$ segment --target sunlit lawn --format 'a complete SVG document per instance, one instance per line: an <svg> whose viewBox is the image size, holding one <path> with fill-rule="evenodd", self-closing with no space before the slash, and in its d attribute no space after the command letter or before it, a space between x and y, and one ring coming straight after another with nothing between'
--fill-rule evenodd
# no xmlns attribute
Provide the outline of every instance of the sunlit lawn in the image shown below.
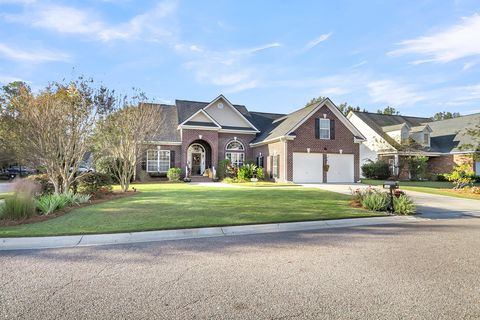
<svg viewBox="0 0 480 320"><path fill-rule="evenodd" d="M123 232L183 228L281 222L332 219L376 216L382 215L349 206L349 196L317 189L305 188L229 188L196 186L180 183L178 184L148 184L135 186L140 192L132 196L82 208L76 209L65 215L49 220L32 224L6 227L0 227L0 236L34 236Z"/></svg>

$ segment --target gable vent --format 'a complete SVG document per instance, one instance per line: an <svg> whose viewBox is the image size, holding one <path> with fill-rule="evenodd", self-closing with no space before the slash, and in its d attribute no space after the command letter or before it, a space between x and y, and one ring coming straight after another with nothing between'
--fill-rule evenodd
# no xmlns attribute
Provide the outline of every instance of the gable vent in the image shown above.
<svg viewBox="0 0 480 320"><path fill-rule="evenodd" d="M224 106L223 103L218 103L217 107L219 108L217 109L223 109Z"/></svg>

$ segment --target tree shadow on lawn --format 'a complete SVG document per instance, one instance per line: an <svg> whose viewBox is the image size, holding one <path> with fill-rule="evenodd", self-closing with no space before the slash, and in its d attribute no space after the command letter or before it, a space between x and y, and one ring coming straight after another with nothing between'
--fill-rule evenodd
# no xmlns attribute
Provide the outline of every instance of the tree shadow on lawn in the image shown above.
<svg viewBox="0 0 480 320"><path fill-rule="evenodd" d="M44 262L75 263L80 262L97 263L137 263L168 264L171 259L183 258L202 253L236 256L247 250L261 250L289 248L293 249L303 246L318 246L328 248L346 248L354 244L360 246L364 243L372 242L381 243L391 237L400 237L399 241L405 236L418 234L423 235L436 232L447 233L460 233L470 230L480 230L480 224L467 224L458 222L478 221L470 218L454 220L452 224L444 220L428 222L378 225L301 231L218 237L194 239L161 241L142 243L56 249L24 250L0 252L0 256L6 259L32 259L36 262Z"/></svg>

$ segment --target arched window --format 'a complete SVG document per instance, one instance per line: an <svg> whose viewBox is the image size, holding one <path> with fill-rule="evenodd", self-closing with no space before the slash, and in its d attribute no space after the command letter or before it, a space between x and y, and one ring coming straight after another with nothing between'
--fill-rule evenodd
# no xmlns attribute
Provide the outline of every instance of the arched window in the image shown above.
<svg viewBox="0 0 480 320"><path fill-rule="evenodd" d="M233 141L228 142L226 146L226 159L229 159L231 164L234 166L239 167L243 165L245 157L245 155L243 151L245 150L244 145L240 142L236 140L231 140Z"/></svg>
<svg viewBox="0 0 480 320"><path fill-rule="evenodd" d="M226 150L232 150L236 151L239 150L243 151L244 149L244 147L242 143L236 140L233 140L228 143L226 147Z"/></svg>

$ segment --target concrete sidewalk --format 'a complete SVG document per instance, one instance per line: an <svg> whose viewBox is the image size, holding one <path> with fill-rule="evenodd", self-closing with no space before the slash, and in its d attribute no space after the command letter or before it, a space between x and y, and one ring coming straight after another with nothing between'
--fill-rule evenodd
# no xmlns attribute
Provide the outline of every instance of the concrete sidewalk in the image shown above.
<svg viewBox="0 0 480 320"><path fill-rule="evenodd" d="M249 225L187 229L153 231L109 234L41 237L0 238L0 251L5 250L25 250L32 249L65 248L85 246L92 246L162 241L214 237L233 236L283 232L312 230L334 228L379 225L414 222L424 221L421 218L409 216L388 216L384 217L359 218L331 220L282 223Z"/></svg>

